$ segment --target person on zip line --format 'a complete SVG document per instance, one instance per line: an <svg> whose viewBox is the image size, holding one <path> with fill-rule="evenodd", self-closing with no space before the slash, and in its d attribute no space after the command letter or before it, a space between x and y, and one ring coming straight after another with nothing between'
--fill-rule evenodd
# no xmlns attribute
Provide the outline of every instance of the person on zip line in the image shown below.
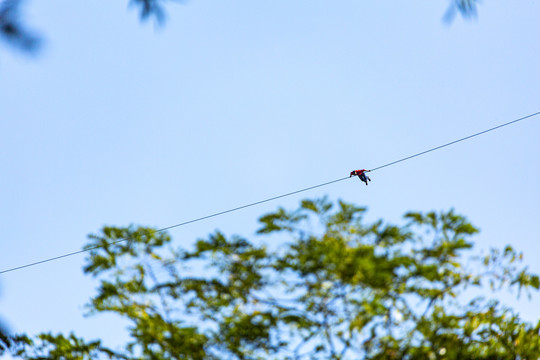
<svg viewBox="0 0 540 360"><path fill-rule="evenodd" d="M363 170L354 170L350 173L350 177L354 176L358 176L361 181L365 182L366 186L368 185L368 180L371 181L371 179L366 174L366 172L370 172L372 170L361 169Z"/></svg>

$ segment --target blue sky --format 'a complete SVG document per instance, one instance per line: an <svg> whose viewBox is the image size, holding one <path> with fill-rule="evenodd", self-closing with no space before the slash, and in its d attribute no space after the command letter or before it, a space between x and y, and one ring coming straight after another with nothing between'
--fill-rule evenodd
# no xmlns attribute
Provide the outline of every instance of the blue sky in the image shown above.
<svg viewBox="0 0 540 360"><path fill-rule="evenodd" d="M42 31L46 39L42 54L33 59L0 46L0 184L1 270L81 249L88 234L97 232L104 225L136 224L163 227L339 178L358 168L372 168L540 110L540 2L484 0L477 19L466 21L458 17L449 27L441 21L448 2L428 0L402 2L376 1L193 1L167 4L168 22L161 28L139 22L137 11L122 1L27 0L24 8L25 22ZM474 238L479 249L509 244L523 251L529 268L540 273L538 227L540 216L540 116L485 135L372 173L369 187L354 179L170 231L177 245L187 246L216 229L253 238L259 216L280 206L293 207L304 197L327 196L367 206L370 220L381 218L398 223L406 211L454 210L467 216L482 232ZM114 343L123 324L106 316L83 318L83 306L97 284L81 273L84 256L76 256L0 276L0 316L15 332L72 331L89 338L104 337ZM515 303L524 318L535 321L540 317L539 296Z"/></svg>

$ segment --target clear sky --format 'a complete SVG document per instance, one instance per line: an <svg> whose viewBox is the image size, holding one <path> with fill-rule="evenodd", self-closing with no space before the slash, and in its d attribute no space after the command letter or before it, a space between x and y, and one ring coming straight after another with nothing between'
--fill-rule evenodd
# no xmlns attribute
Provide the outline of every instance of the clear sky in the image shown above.
<svg viewBox="0 0 540 360"><path fill-rule="evenodd" d="M139 22L136 8L127 8L127 1L28 0L23 10L25 23L41 31L46 40L41 54L33 59L0 46L0 270L78 250L85 244L87 234L96 232L104 225L136 224L163 227L339 178L358 168L372 168L540 110L540 2L484 0L477 19L465 21L458 16L449 27L441 20L448 4L445 0L392 1L246 0L167 3L168 22L161 28ZM353 179L172 230L175 244L185 246L217 229L253 238L259 216L280 206L292 208L304 197L327 196L367 206L370 220L381 218L401 224L404 212L456 209L482 230L474 239L479 249L509 244L523 251L529 268L540 273L540 238L540 117L535 117L489 134L374 172L369 188ZM111 317L83 318L83 307L97 283L82 274L83 255L0 275L0 317L14 332L72 331L89 338L103 337L114 344L123 325ZM515 304L524 317L534 322L540 317L539 295Z"/></svg>

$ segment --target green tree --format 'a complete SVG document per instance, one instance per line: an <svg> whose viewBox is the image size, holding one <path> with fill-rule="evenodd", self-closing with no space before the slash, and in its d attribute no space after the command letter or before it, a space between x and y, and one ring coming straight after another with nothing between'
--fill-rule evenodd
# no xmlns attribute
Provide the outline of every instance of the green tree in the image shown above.
<svg viewBox="0 0 540 360"><path fill-rule="evenodd" d="M10 348L11 342L8 331L1 326L1 323L0 325L0 354L1 354Z"/></svg>
<svg viewBox="0 0 540 360"><path fill-rule="evenodd" d="M366 209L340 201L335 205L324 199L302 201L300 207L292 212L281 209L261 217L259 235L272 234L280 246L269 246L236 236L227 237L219 231L197 241L192 249L174 248L169 234L144 227L104 227L100 235L91 235L84 272L100 279L100 286L87 305L89 314L111 312L129 321L129 340L120 351L105 347L100 340L88 341L73 335L44 333L33 338L23 335L16 338L12 354L23 359L370 359L536 359L540 357L540 323L534 325L521 320L517 313L492 298L502 289L514 290L516 295L539 288L539 277L518 266L523 257L509 246L481 256L472 251L473 245L469 238L478 230L463 217L452 212L406 213L403 227L382 222L367 223L362 219Z"/></svg>

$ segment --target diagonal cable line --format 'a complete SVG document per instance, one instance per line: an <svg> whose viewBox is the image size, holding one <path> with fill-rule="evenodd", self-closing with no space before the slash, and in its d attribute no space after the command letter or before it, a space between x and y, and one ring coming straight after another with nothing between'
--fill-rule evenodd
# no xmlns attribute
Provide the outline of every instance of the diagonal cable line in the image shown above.
<svg viewBox="0 0 540 360"><path fill-rule="evenodd" d="M349 177L342 178L324 183L306 188L277 196L245 205L235 208L223 211L206 216L192 220L170 226L157 230L159 232L182 226L188 224L206 219L242 209L260 204L278 199L320 187L322 187L334 183L345 180L351 178Z"/></svg>
<svg viewBox="0 0 540 360"><path fill-rule="evenodd" d="M159 233L167 230L203 220L239 210L275 200L281 198L289 196L334 183L345 180L351 177L345 177L302 189L291 192L248 204L209 215L191 220L155 230L155 233ZM0 274L2 274L45 263L68 257L103 247L100 245L64 254L59 256L53 257L39 261L0 271ZM110 242L106 245L111 245L130 240L125 238Z"/></svg>
<svg viewBox="0 0 540 360"><path fill-rule="evenodd" d="M483 131L473 134L451 142L429 149L401 159L379 166L370 171L375 171L398 163L404 161L408 160L415 157L420 156L433 151L449 146L468 139L481 135L486 133L512 124L540 114L539 112L534 113L509 122L505 123Z"/></svg>
<svg viewBox="0 0 540 360"><path fill-rule="evenodd" d="M89 251L103 247L103 246L99 245L94 247L86 248L81 250L68 253L54 257L49 258L39 261L31 263L0 271L0 274L6 273L18 270L25 268L34 266L45 263L50 262L64 258L83 253ZM114 241L108 243L107 245L111 245L129 240L130 239L121 239ZM164 230L156 230L156 232L162 231Z"/></svg>
<svg viewBox="0 0 540 360"><path fill-rule="evenodd" d="M155 230L158 233L175 228L221 215L257 205L303 192L328 185L348 179L351 177L345 177L291 192L269 198L241 206L187 221ZM518 122L538 115L540 112L534 113L482 131L453 141L403 158L371 169L370 171L375 171L425 154L469 139L489 132ZM19 266L0 271L0 274L11 272L45 263L54 261L86 252L103 247L100 245L72 252ZM111 245L130 240L127 238L110 242L106 245Z"/></svg>

